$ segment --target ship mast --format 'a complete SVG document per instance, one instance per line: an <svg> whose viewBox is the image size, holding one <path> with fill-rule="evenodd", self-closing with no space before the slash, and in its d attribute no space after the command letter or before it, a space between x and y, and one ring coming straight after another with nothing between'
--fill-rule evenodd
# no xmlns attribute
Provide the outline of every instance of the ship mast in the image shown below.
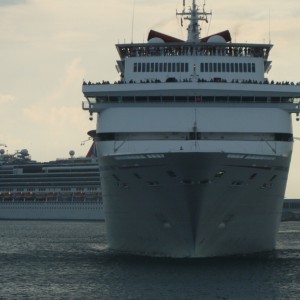
<svg viewBox="0 0 300 300"><path fill-rule="evenodd" d="M207 24L208 22L207 16L213 14L205 12L205 2L204 2L202 11L199 11L198 7L196 4L196 0L193 0L192 7L187 12L185 9L185 0L183 0L183 11L180 13L176 13L176 15L184 16L184 20L189 20L190 22L187 29L188 33L188 37L187 41L190 42L199 42L200 40L201 26L199 25L199 21L205 21Z"/></svg>

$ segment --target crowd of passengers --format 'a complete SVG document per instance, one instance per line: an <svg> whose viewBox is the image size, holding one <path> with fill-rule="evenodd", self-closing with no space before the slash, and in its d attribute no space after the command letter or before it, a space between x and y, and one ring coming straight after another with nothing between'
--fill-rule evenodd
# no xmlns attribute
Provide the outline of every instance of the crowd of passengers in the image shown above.
<svg viewBox="0 0 300 300"><path fill-rule="evenodd" d="M262 84L283 85L300 85L300 82L294 83L295 82L284 81L280 82L276 82L273 80L271 81L267 80L263 81L249 80L236 80L232 79L231 83L235 83L254 84ZM217 78L213 78L210 80L202 79L198 79L197 82L218 82L225 83L229 82L225 79ZM161 83L161 80L157 79L153 80L141 80L138 82L131 80L128 83L130 84L137 83ZM105 81L93 83L90 81L87 82L83 81L83 85L107 85L112 84L108 81ZM175 78L169 78L165 81L168 82L193 82L192 78L188 79L178 80ZM127 82L123 81L119 80L121 81L115 81L114 84L126 84Z"/></svg>
<svg viewBox="0 0 300 300"><path fill-rule="evenodd" d="M190 46L182 47L177 47L138 47L130 48L132 47L124 48L120 48L121 57L137 57L160 56L187 56L191 55L202 56L241 56L264 57L268 57L269 49L261 47L236 47L232 46L222 47L213 47L209 46L199 47Z"/></svg>

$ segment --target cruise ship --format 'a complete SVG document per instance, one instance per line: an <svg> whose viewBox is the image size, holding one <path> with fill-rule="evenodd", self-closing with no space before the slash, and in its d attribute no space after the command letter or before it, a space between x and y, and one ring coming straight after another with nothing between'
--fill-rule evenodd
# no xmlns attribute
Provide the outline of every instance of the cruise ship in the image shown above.
<svg viewBox="0 0 300 300"><path fill-rule="evenodd" d="M116 48L120 57L117 64L121 80L112 84L107 81L93 83L84 81L82 88L85 99L82 106L89 114L97 116L97 126L95 134L100 171L108 242L111 249L132 254L173 257L206 257L250 254L274 249L281 216L293 145L292 117L299 118L300 85L296 83L268 81L267 75L271 68L269 55L273 45L269 43L234 43L228 30L205 37L201 37L201 28L209 19L211 14L193 0L177 14L184 22L188 23L186 41L151 30L146 43L117 43Z"/></svg>
<svg viewBox="0 0 300 300"><path fill-rule="evenodd" d="M87 157L74 157L74 151L70 151L70 158L62 159L46 162L38 162L31 159L28 150L24 149L13 154L6 154L3 148L0 151L0 220L81 220L100 221L104 220L102 197L99 174L99 166L96 158L91 156Z"/></svg>
<svg viewBox="0 0 300 300"><path fill-rule="evenodd" d="M284 199L283 210L282 217L282 221L300 221L300 199Z"/></svg>

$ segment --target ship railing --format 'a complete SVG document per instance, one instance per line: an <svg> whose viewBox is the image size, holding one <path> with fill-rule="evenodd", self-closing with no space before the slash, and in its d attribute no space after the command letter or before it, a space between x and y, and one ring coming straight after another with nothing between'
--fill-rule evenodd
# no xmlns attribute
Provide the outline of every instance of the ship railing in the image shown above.
<svg viewBox="0 0 300 300"><path fill-rule="evenodd" d="M297 83L286 81L279 82L264 80L265 81L249 80L243 80L233 79L228 81L227 79L223 79L218 77L214 77L209 80L204 78L202 79L198 78L197 81L199 83L223 83L246 84L272 85L281 86L300 86L300 82L295 82ZM156 83L179 82L184 82L189 83L194 81L194 80L195 75L193 78L189 78L178 80L174 77L167 78L164 82L158 79L151 79L135 81L136 80L129 80L128 82L124 81L115 81L113 84L108 81L96 82L94 83L90 81L86 82L87 81L83 81L83 86L107 85L118 84L145 84L152 83L150 84Z"/></svg>
<svg viewBox="0 0 300 300"><path fill-rule="evenodd" d="M146 57L169 56L216 56L239 57L261 57L267 59L272 45L266 44L241 44L237 43L223 44L218 43L182 44L183 43L178 44L174 43L174 44L163 45L157 44L158 45L152 44L140 44L136 45L132 44L122 45L116 45L120 56L123 59L127 57Z"/></svg>

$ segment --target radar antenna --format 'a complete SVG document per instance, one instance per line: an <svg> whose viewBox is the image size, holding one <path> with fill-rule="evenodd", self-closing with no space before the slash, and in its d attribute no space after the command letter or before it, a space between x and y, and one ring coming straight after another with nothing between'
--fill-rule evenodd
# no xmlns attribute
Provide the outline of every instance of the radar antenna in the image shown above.
<svg viewBox="0 0 300 300"><path fill-rule="evenodd" d="M212 15L212 13L207 13L205 10L205 0L204 2L202 11L198 11L200 10L196 4L196 0L193 0L192 7L187 12L185 9L185 1L183 1L183 11L180 13L176 13L176 15L184 16L184 20L189 20L190 22L187 29L188 33L188 42L199 42L201 37L201 26L199 25L199 21L204 21L208 24L208 20L207 15Z"/></svg>

